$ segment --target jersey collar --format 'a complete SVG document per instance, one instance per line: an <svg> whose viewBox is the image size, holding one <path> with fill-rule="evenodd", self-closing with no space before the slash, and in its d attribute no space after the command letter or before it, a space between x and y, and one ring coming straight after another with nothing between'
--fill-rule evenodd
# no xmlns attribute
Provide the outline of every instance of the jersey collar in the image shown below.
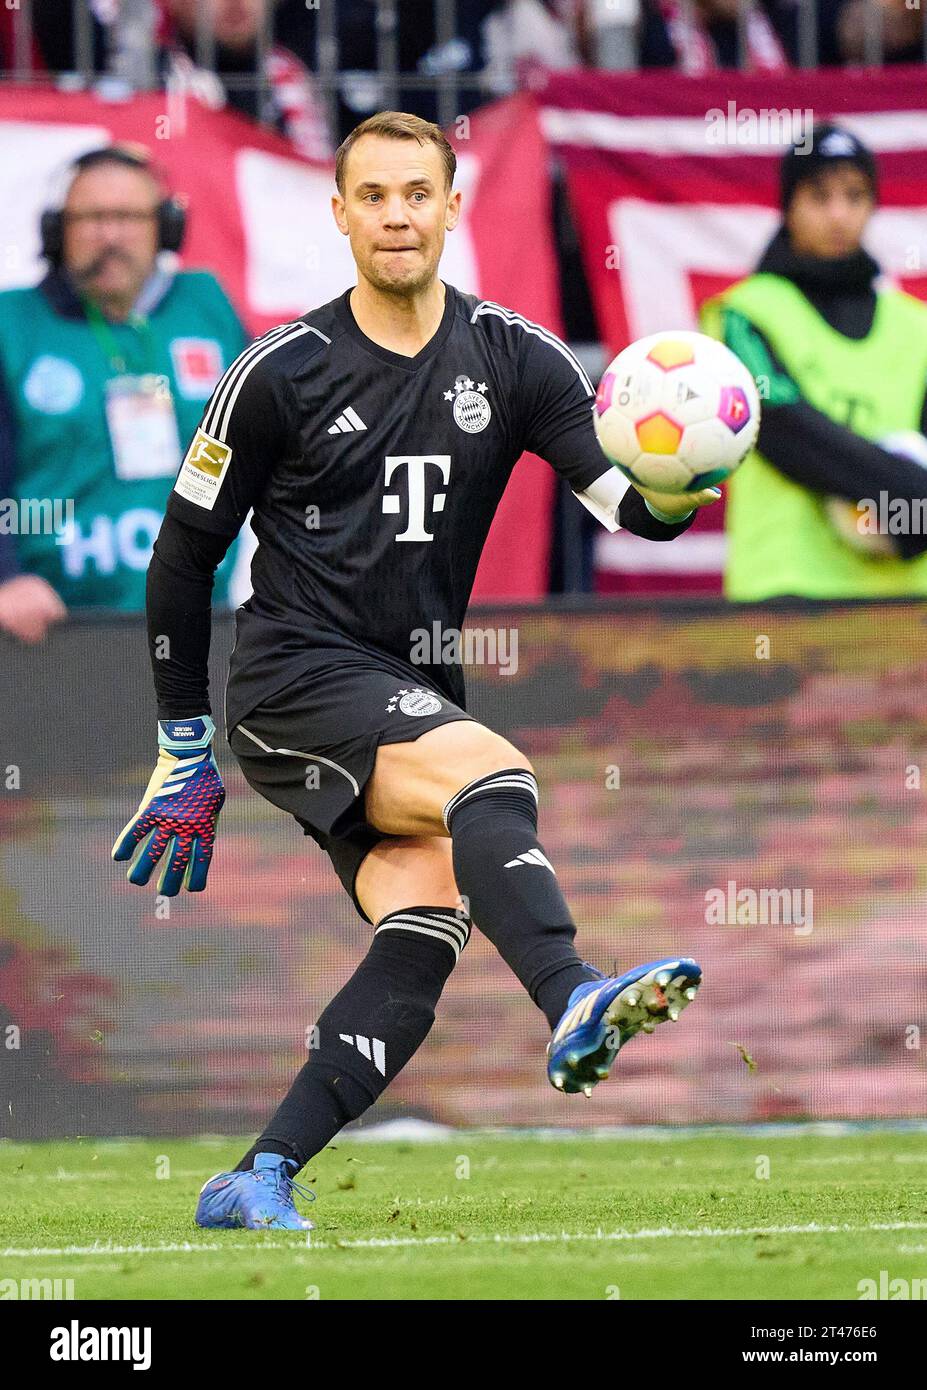
<svg viewBox="0 0 927 1390"><path fill-rule="evenodd" d="M392 351L374 342L364 334L357 323L350 306L349 299L353 286L346 290L337 302L337 313L350 337L371 355L389 364L394 365L408 372L413 372L437 353L447 338L453 325L456 309L456 292L452 285L443 282L445 286L445 303L443 317L437 329L431 338L415 356L410 357Z"/></svg>

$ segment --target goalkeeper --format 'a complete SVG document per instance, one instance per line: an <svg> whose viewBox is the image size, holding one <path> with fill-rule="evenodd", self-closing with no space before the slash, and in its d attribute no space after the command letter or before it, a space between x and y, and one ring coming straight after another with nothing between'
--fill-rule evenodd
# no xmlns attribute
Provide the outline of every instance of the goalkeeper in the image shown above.
<svg viewBox="0 0 927 1390"><path fill-rule="evenodd" d="M699 987L700 969L686 957L648 963L611 978L580 959L573 918L537 836L538 784L527 757L467 714L461 667L436 650L430 663L412 664L414 630L460 631L485 537L514 464L525 449L547 459L602 522L662 543L688 529L695 508L718 499L714 488L687 498L639 493L605 462L593 431L593 386L569 349L547 329L498 304L461 293L436 277L444 240L460 216L454 153L438 127L403 113L385 112L362 123L338 150L333 213L356 261L359 283L332 302L266 334L242 354L218 385L179 472L148 574L148 621L159 710L161 759L140 807L113 847L133 883L146 884L160 859L159 892L204 889L224 793L214 757L207 677L212 573L253 506L253 596L240 610L224 710L229 743L251 787L290 815L323 847L373 935L365 960L318 1019L318 1043L262 1134L236 1166L204 1185L195 1217L201 1226L305 1227L293 1204L294 1176L339 1130L369 1107L425 1041L443 987L468 938L473 917L549 1021L548 1076L560 1091L590 1093L627 1040L678 1014Z"/></svg>

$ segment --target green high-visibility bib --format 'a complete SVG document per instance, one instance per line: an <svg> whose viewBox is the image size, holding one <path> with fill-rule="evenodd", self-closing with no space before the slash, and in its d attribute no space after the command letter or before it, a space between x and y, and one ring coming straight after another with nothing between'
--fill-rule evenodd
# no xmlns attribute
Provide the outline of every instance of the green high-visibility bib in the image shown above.
<svg viewBox="0 0 927 1390"><path fill-rule="evenodd" d="M871 332L862 340L852 340L833 330L791 280L763 272L747 278L702 306L703 331L723 340L722 310L727 306L741 314L763 334L808 403L862 437L875 441L895 431L920 429L927 374L927 304L896 290L879 291ZM927 554L906 561L896 557L871 557L855 550L841 539L826 515L823 496L790 480L757 451L753 451L729 481L726 511L728 550L724 581L725 594L732 599L749 600L788 594L822 598L927 594Z"/></svg>

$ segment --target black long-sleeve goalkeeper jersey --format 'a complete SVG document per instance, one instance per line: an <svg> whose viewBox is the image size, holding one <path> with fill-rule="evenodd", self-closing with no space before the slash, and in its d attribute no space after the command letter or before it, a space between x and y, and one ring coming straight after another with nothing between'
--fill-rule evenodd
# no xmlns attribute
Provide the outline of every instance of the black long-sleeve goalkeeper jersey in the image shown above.
<svg viewBox="0 0 927 1390"><path fill-rule="evenodd" d="M206 672L211 572L253 508L252 524L258 543L252 567L253 596L237 612L237 636L226 695L227 729L318 661L338 653L375 661L384 654L408 663L415 631L460 631L484 541L512 469L524 450L541 455L579 493L609 470L593 430L593 387L575 356L555 334L514 312L446 285L444 314L436 333L414 358L397 354L366 337L352 315L349 290L332 302L266 334L242 353L217 386L179 472L149 571L148 618L160 718L183 718L209 710ZM672 539L692 523L664 524L650 515L637 491L627 490L616 518L623 527L654 540ZM416 670L460 705L465 702L461 667L447 663Z"/></svg>

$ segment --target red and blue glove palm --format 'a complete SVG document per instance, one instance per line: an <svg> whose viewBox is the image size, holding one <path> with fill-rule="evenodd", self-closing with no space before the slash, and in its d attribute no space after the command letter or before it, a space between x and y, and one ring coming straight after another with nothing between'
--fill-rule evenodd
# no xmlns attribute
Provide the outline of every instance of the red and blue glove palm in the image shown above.
<svg viewBox="0 0 927 1390"><path fill-rule="evenodd" d="M190 720L160 721L158 740L160 750L158 763L135 814L113 845L112 856L117 861L133 860L127 874L130 883L145 886L159 861L164 859L157 885L158 894L175 897L183 886L193 893L205 888L213 851L217 820L225 799L223 783L210 746L216 729L211 718L203 716Z"/></svg>

